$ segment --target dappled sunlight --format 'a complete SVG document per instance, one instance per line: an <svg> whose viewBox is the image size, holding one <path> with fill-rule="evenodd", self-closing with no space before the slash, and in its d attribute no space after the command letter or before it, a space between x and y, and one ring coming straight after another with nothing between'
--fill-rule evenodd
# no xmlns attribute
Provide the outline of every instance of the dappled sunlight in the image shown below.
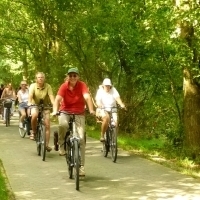
<svg viewBox="0 0 200 200"><path fill-rule="evenodd" d="M30 191L22 191L20 192L15 192L16 195L22 197L20 198L29 197L31 198L34 194L34 192Z"/></svg>

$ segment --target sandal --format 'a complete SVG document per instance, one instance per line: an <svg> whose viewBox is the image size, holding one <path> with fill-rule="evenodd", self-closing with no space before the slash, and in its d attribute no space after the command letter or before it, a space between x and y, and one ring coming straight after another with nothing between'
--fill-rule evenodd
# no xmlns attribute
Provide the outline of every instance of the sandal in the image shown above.
<svg viewBox="0 0 200 200"><path fill-rule="evenodd" d="M53 149L52 148L48 146L46 146L46 151L49 152Z"/></svg>
<svg viewBox="0 0 200 200"><path fill-rule="evenodd" d="M30 140L35 140L35 138L34 134L30 134Z"/></svg>

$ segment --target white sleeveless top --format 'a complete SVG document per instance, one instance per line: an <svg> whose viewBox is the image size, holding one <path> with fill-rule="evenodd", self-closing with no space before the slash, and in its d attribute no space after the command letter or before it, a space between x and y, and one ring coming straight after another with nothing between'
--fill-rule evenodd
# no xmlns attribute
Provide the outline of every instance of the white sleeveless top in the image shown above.
<svg viewBox="0 0 200 200"><path fill-rule="evenodd" d="M22 92L22 90L19 90L18 95L20 95L22 102L26 102L27 104L28 100L28 98L29 92L27 88L25 92Z"/></svg>

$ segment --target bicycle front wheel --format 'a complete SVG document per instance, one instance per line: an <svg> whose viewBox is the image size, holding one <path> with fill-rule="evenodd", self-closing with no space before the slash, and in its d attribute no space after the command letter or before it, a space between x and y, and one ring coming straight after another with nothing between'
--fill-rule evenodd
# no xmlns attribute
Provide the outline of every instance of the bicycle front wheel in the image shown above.
<svg viewBox="0 0 200 200"><path fill-rule="evenodd" d="M23 128L20 128L19 126L19 133L22 138L24 138L27 132L27 124L25 121L23 124Z"/></svg>
<svg viewBox="0 0 200 200"><path fill-rule="evenodd" d="M41 136L41 132L39 127L37 127L36 136L35 134L35 139L36 143L37 151L38 156L41 156L41 144L40 140Z"/></svg>
<svg viewBox="0 0 200 200"><path fill-rule="evenodd" d="M73 162L74 152L72 147L68 145L66 147L66 151L67 153L65 155L68 168L68 170L69 178L72 179L73 175Z"/></svg>
<svg viewBox="0 0 200 200"><path fill-rule="evenodd" d="M10 124L10 111L7 107L6 109L5 113L6 112L5 116L6 126L7 128Z"/></svg>
<svg viewBox="0 0 200 200"><path fill-rule="evenodd" d="M22 138L24 138L26 134L26 130L24 128L20 128L19 126L19 133Z"/></svg>
<svg viewBox="0 0 200 200"><path fill-rule="evenodd" d="M113 128L111 132L110 131L111 135L111 153L112 161L115 162L116 162L117 158L117 151L118 153L117 144L117 133L116 128Z"/></svg>
<svg viewBox="0 0 200 200"><path fill-rule="evenodd" d="M74 174L75 176L76 190L79 190L79 169L80 165L79 160L79 151L78 142L76 139L74 142L74 166L75 174Z"/></svg>
<svg viewBox="0 0 200 200"><path fill-rule="evenodd" d="M46 136L45 127L42 125L40 125L40 129L41 133L40 135L41 135L40 141L41 145L42 159L44 161L45 161L46 153Z"/></svg>
<svg viewBox="0 0 200 200"><path fill-rule="evenodd" d="M109 150L110 139L109 135L109 131L108 129L104 135L104 137L105 141L103 142L102 143L103 146L102 147L103 156L106 157L107 157Z"/></svg>

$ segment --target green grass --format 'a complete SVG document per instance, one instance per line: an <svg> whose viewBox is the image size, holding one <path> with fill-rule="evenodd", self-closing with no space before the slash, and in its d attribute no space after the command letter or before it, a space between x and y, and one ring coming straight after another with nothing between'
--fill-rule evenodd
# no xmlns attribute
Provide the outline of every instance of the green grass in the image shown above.
<svg viewBox="0 0 200 200"><path fill-rule="evenodd" d="M5 172L2 161L0 159L0 199L3 200L13 200L15 199L13 193L9 190L7 178Z"/></svg>
<svg viewBox="0 0 200 200"><path fill-rule="evenodd" d="M132 137L130 135L126 134L121 134L119 135L118 136L118 145L119 147L124 149L124 150L140 152L149 152L156 151L160 149L164 148L165 140L163 139L144 139ZM87 129L86 131L88 136L98 139L100 138L100 131L98 130L96 130L92 127L87 127Z"/></svg>

